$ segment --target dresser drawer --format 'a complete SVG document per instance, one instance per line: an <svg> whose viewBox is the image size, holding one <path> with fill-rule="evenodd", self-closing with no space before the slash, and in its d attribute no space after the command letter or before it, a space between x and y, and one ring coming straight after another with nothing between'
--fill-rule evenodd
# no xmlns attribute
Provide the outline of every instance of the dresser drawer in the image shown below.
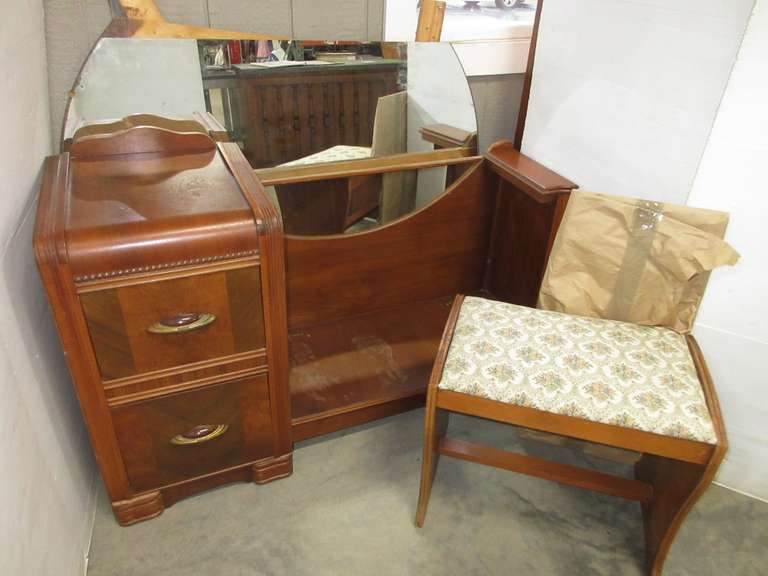
<svg viewBox="0 0 768 576"><path fill-rule="evenodd" d="M264 348L265 342L259 271L258 265L244 268L168 280L161 280L84 293L80 297L102 379L110 380Z"/></svg>
<svg viewBox="0 0 768 576"><path fill-rule="evenodd" d="M219 385L113 409L112 414L116 435L131 486L138 490L158 488L169 484L264 458L273 454L270 402L266 376L255 376Z"/></svg>

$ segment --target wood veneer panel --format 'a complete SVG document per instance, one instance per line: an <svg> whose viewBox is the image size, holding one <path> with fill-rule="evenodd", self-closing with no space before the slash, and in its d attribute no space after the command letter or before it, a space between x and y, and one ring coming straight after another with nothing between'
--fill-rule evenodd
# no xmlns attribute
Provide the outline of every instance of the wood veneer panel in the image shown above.
<svg viewBox="0 0 768 576"><path fill-rule="evenodd" d="M139 373L150 372L248 351L265 348L265 329L262 309L259 266L151 282L145 282L81 294L80 299L87 322L102 378L112 380ZM147 331L149 326L167 317L183 313L214 314L216 318L213 323L198 330L175 334L153 334Z"/></svg>
<svg viewBox="0 0 768 576"><path fill-rule="evenodd" d="M349 197L347 179L330 179L321 181L277 185L276 190L286 234L314 235L331 234L343 232Z"/></svg>
<svg viewBox="0 0 768 576"><path fill-rule="evenodd" d="M520 191L507 181L500 180L494 232L491 246L486 289L495 297L511 303L528 306L535 306L546 261L548 242L552 228L556 202L540 203L528 195Z"/></svg>
<svg viewBox="0 0 768 576"><path fill-rule="evenodd" d="M490 175L479 162L442 195L420 210L385 226L363 233L315 238L286 236L286 281L288 305L288 322L291 330L370 312L480 289L483 282L493 209L494 192L489 186Z"/></svg>
<svg viewBox="0 0 768 576"><path fill-rule="evenodd" d="M117 408L112 411L115 429L122 452L129 479L133 488L142 490L155 488L225 468L267 457L272 453L272 447L270 407L266 376L257 376L229 383ZM201 425L227 427L222 434L210 440L187 445L175 445L172 440Z"/></svg>
<svg viewBox="0 0 768 576"><path fill-rule="evenodd" d="M522 454L510 452L482 445L444 437L439 444L439 454L459 459L504 469L611 495L645 503L652 499L653 490L650 484L588 469L567 465Z"/></svg>
<svg viewBox="0 0 768 576"><path fill-rule="evenodd" d="M415 395L423 395L450 308L451 298L445 297L423 302L415 302L393 309L384 310L290 331L289 344L291 359L290 384L293 424L325 417L342 412L349 412L368 406Z"/></svg>
<svg viewBox="0 0 768 576"><path fill-rule="evenodd" d="M265 348L265 331L262 305L260 272L258 266L229 271L225 274L235 352L242 352Z"/></svg>
<svg viewBox="0 0 768 576"><path fill-rule="evenodd" d="M122 310L116 290L104 290L81 297L81 301L88 324L90 336L103 378L108 379L118 378L135 373L136 368L134 364Z"/></svg>

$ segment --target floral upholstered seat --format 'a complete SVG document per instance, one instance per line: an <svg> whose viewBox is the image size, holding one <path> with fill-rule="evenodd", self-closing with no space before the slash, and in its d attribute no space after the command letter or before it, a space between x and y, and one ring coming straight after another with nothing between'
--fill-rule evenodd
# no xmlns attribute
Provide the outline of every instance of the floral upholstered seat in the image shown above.
<svg viewBox="0 0 768 576"><path fill-rule="evenodd" d="M473 297L466 297L461 308L438 388L544 411L663 435L716 444L717 437L685 337L669 329L546 311Z"/></svg>
<svg viewBox="0 0 768 576"><path fill-rule="evenodd" d="M345 145L337 145L321 151L295 160L280 164L280 167L299 166L322 163L352 160L370 158L372 154L372 149L368 147Z"/></svg>

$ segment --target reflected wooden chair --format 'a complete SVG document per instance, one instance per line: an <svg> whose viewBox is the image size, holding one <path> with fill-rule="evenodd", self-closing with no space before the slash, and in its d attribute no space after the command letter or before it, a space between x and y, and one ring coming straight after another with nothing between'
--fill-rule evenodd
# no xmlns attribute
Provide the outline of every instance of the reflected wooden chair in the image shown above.
<svg viewBox="0 0 768 576"><path fill-rule="evenodd" d="M455 299L428 386L423 460L416 524L423 526L439 455L447 456L504 469L641 502L649 574L660 574L670 546L684 518L712 480L728 446L716 394L700 349L693 338L664 328L572 315L461 295ZM451 411L641 453L630 479L446 437L448 418Z"/></svg>

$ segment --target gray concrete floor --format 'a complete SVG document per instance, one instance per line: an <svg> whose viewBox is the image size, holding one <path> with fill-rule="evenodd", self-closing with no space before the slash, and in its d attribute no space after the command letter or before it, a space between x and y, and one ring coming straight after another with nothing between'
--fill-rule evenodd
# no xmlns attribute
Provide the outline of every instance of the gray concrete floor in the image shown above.
<svg viewBox="0 0 768 576"><path fill-rule="evenodd" d="M425 527L417 530L413 523L420 467L423 412L419 410L297 445L294 456L294 476L266 485L240 484L217 489L176 504L157 519L126 528L117 525L103 495L100 499L90 556L88 576L349 575L359 576L414 575L643 575L643 538L639 505L625 501L495 469L445 458L440 462ZM713 485L690 515L671 550L665 575L768 575L768 505ZM561 453L560 460L620 472L628 466L518 436L512 427L454 415L448 434L543 456Z"/></svg>

